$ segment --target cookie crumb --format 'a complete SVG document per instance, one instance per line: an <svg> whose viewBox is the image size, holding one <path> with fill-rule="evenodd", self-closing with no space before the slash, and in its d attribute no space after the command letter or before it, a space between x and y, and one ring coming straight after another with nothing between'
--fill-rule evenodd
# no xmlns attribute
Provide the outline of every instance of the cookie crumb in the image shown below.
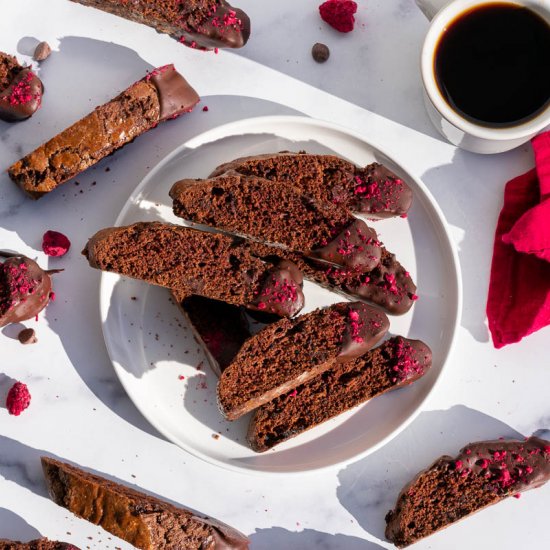
<svg viewBox="0 0 550 550"><path fill-rule="evenodd" d="M312 56L314 60L318 63L323 63L327 61L330 56L330 52L329 47L322 43L316 43L312 48Z"/></svg>
<svg viewBox="0 0 550 550"><path fill-rule="evenodd" d="M35 50L33 55L33 59L38 62L43 61L49 57L51 53L51 48L46 41L41 41L37 46Z"/></svg>
<svg viewBox="0 0 550 550"><path fill-rule="evenodd" d="M33 344L37 342L38 341L35 332L35 330L31 328L26 328L22 330L21 330L18 335L18 339L20 343L25 345L29 344Z"/></svg>

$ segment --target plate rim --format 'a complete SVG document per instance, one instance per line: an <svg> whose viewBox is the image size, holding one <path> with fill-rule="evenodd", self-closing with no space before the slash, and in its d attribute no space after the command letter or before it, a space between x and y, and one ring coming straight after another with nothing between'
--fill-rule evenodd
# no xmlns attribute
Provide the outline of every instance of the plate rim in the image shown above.
<svg viewBox="0 0 550 550"><path fill-rule="evenodd" d="M113 276L122 277L121 275L101 271L99 289L99 309L102 331L109 358L117 377L128 397L146 420L167 440L191 455L209 464L237 473L260 476L291 476L317 473L343 467L351 463L356 462L381 449L408 427L424 409L426 404L440 384L456 345L462 315L463 295L462 277L457 247L451 236L447 220L435 198L423 181L406 170L424 194L442 226L445 243L450 253L452 266L453 283L455 287L455 313L452 322L452 333L448 348L443 358L440 370L427 393L406 420L375 444L365 450L347 458L330 464L305 469L287 470L268 470L241 466L222 461L181 443L173 437L143 409L139 401L135 400L122 375L123 368L114 358L113 344L107 330L107 316L110 300L103 300L109 291L108 279ZM114 226L119 226L141 192L156 175L160 169L187 148L192 149L224 137L253 133L254 126L264 126L287 124L304 124L341 133L353 138L376 150L397 165L402 166L386 149L363 135L342 125L305 115L271 115L243 119L219 125L198 134L179 145L163 157L137 185L127 199L115 220Z"/></svg>

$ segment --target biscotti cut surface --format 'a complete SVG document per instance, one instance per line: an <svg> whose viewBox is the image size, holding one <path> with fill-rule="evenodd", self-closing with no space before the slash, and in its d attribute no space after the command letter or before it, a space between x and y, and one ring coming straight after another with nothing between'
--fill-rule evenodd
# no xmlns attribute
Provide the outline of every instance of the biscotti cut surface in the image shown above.
<svg viewBox="0 0 550 550"><path fill-rule="evenodd" d="M214 177L232 170L248 175L253 175L290 184L300 189L306 194L319 201L327 201L344 206L350 210L366 214L373 218L384 218L406 215L412 203L412 191L408 184L380 163L373 163L362 169L348 161L333 155L320 155L304 153L283 152L274 154L267 154L240 158L217 167L210 177Z"/></svg>
<svg viewBox="0 0 550 550"><path fill-rule="evenodd" d="M16 58L0 51L0 119L8 122L12 122L24 120L30 117L40 108L44 89L41 81L29 67L24 67L18 63Z"/></svg>
<svg viewBox="0 0 550 550"><path fill-rule="evenodd" d="M363 271L372 270L380 261L382 247L374 230L342 208L327 202L316 202L292 186L254 176L246 176L233 171L207 180L183 180L175 183L170 192L175 215L198 224L209 225L229 232L248 236L264 242L275 243L322 261Z"/></svg>
<svg viewBox="0 0 550 550"><path fill-rule="evenodd" d="M225 524L211 518L198 516L189 510L178 507L120 484L89 473L71 465L46 457L42 457L42 465L48 491L53 501L60 506L64 507L77 516L99 526L116 536L143 550L247 550L249 540L239 532Z"/></svg>
<svg viewBox="0 0 550 550"><path fill-rule="evenodd" d="M425 374L431 365L431 351L427 345L420 341L407 339L402 337L394 337L355 360L336 365L292 391L273 400L255 411L249 426L247 439L254 451L263 452L282 442L324 422L366 401L391 390L410 384Z"/></svg>
<svg viewBox="0 0 550 550"><path fill-rule="evenodd" d="M396 505L386 516L386 537L401 549L471 514L506 498L545 484L550 478L550 442L536 437L531 437L524 440L500 440L472 443L463 448L457 457L443 456L427 469L421 472L402 491L398 497Z"/></svg>
<svg viewBox="0 0 550 550"><path fill-rule="evenodd" d="M24 543L19 541L12 541L4 539L0 539L0 550L80 550L79 548L71 544L62 542L51 541L45 538L41 538Z"/></svg>
<svg viewBox="0 0 550 550"><path fill-rule="evenodd" d="M242 47L247 41L250 35L250 19L244 11L232 7L224 0L132 0L131 2L119 0L71 0L84 5L93 7L138 23L147 25L162 33L169 35L183 44L193 48L206 49L222 48L226 47L233 48Z"/></svg>
<svg viewBox="0 0 550 550"><path fill-rule="evenodd" d="M217 390L219 407L224 416L233 420L310 380L338 363L349 361L363 354L379 342L389 328L388 318L380 310L359 302L337 304L291 319L283 319L265 328L247 340L233 361L220 377Z"/></svg>
<svg viewBox="0 0 550 550"><path fill-rule="evenodd" d="M30 197L37 199L101 160L168 118L173 118L191 110L199 99L197 93L175 69L173 65L167 65L153 71L143 79L135 83L109 102L101 106L11 166L8 171L12 180Z"/></svg>
<svg viewBox="0 0 550 550"><path fill-rule="evenodd" d="M186 227L157 222L141 222L130 226L104 229L95 234L89 241L83 253L92 267L105 271L109 271L175 290L185 295L194 294L283 316L293 316L303 307L302 278L298 268L289 262L281 262L274 267L251 255L247 248L240 246L239 241L229 236L199 231Z"/></svg>

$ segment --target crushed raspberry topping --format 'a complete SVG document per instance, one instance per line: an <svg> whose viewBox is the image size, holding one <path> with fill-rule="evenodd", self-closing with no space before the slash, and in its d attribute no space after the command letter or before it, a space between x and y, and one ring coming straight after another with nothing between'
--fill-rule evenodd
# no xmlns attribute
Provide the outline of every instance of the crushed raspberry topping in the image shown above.
<svg viewBox="0 0 550 550"><path fill-rule="evenodd" d="M31 396L29 391L27 385L21 382L16 382L9 390L6 401L6 406L10 415L19 416L30 404L31 400Z"/></svg>
<svg viewBox="0 0 550 550"><path fill-rule="evenodd" d="M350 308L348 314L350 330L351 330L351 337L354 342L359 343L363 343L364 339L360 334L363 327L364 323L361 319L359 314L357 311Z"/></svg>
<svg viewBox="0 0 550 550"><path fill-rule="evenodd" d="M351 0L328 0L319 6L319 11L322 19L331 26L340 32L350 32L353 30L355 21L354 15L357 11L357 3Z"/></svg>
<svg viewBox="0 0 550 550"><path fill-rule="evenodd" d="M23 105L35 100L41 100L41 93L32 94L31 83L35 76L31 70L18 82L12 87L10 95L1 98L1 99L10 103L10 105Z"/></svg>
<svg viewBox="0 0 550 550"><path fill-rule="evenodd" d="M292 397L296 397L298 393L297 390L298 389L294 389L289 395Z"/></svg>
<svg viewBox="0 0 550 550"><path fill-rule="evenodd" d="M175 70L175 68L173 64L169 64L154 69L149 73L145 76L145 80L148 81L152 78L161 74L169 70ZM179 41L183 41L186 40L182 37Z"/></svg>
<svg viewBox="0 0 550 550"><path fill-rule="evenodd" d="M27 264L23 262L16 264L7 262L0 265L0 276L3 282L4 287L0 296L0 313L2 314L13 309L16 305L25 300L27 296L34 295L41 282L41 281L33 278L29 273ZM40 296L40 298L46 300L47 296Z"/></svg>
<svg viewBox="0 0 550 550"><path fill-rule="evenodd" d="M394 375L391 380L393 383L407 379L416 375L422 375L424 372L424 366L416 359L413 347L401 338L398 338L395 343L394 348L394 363L392 367L392 371ZM455 463L456 468L461 468L462 464L460 460ZM461 464L457 465L459 461Z"/></svg>
<svg viewBox="0 0 550 550"><path fill-rule="evenodd" d="M64 234L50 230L44 234L43 238L42 249L47 256L57 257L65 255L68 251L71 245L69 239Z"/></svg>
<svg viewBox="0 0 550 550"><path fill-rule="evenodd" d="M273 303L296 302L298 298L298 288L295 281L281 280L273 274L264 285L259 294L261 301L258 302L257 307L262 310L266 308L269 303Z"/></svg>

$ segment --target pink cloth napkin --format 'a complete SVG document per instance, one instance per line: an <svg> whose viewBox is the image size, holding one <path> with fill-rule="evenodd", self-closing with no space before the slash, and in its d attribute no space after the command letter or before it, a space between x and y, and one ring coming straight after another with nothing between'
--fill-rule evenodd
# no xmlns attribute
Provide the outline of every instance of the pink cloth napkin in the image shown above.
<svg viewBox="0 0 550 550"><path fill-rule="evenodd" d="M508 182L505 189L504 203L496 228L487 307L489 326L496 349L518 341L524 337L550 324L550 131L533 138L532 143L535 154L536 168Z"/></svg>

